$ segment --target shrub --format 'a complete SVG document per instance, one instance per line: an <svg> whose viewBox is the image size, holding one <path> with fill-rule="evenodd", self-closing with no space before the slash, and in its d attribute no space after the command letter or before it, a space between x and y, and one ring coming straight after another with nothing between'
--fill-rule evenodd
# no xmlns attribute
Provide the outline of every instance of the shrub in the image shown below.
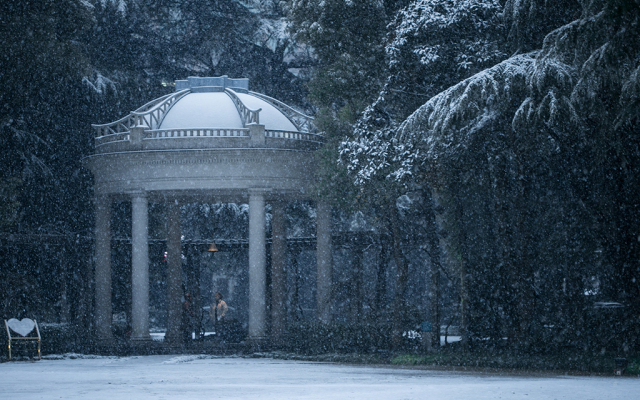
<svg viewBox="0 0 640 400"><path fill-rule="evenodd" d="M41 350L42 354L62 354L67 352L74 351L75 341L75 335L72 335L72 331L67 323L43 323L39 325L41 337Z"/></svg>
<svg viewBox="0 0 640 400"><path fill-rule="evenodd" d="M391 349L391 326L386 324L371 324L367 323L353 324L343 324L337 323L325 324L317 322L302 322L289 325L288 329L287 344L288 350L305 354L340 353L365 353Z"/></svg>

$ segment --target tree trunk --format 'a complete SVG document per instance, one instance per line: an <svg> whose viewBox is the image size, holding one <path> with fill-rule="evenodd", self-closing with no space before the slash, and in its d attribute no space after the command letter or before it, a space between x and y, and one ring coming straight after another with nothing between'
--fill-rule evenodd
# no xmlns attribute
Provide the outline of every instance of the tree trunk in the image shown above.
<svg viewBox="0 0 640 400"><path fill-rule="evenodd" d="M519 347L526 349L531 345L532 335L532 326L535 303L534 288L534 280L532 262L532 252L531 245L533 241L530 228L532 222L530 216L527 200L530 196L526 183L521 178L517 185L518 192L516 197L515 218L517 222L516 249L516 260L518 276L518 283L517 292L519 293L518 302L518 317L519 321L518 330L518 339ZM521 167L519 176L525 175Z"/></svg>
<svg viewBox="0 0 640 400"><path fill-rule="evenodd" d="M460 322L461 344L464 352L470 348L470 326L469 297L469 286L470 288L468 265L467 237L462 204L459 198L454 207L455 218L458 222L458 247L460 252L459 263L459 272L460 286L459 290L460 302ZM460 191L459 186L456 190Z"/></svg>
<svg viewBox="0 0 640 400"><path fill-rule="evenodd" d="M377 275L376 279L375 306L375 314L377 322L381 322L386 308L386 277L387 255L387 250L388 242L387 244L381 235L380 240L380 253L378 261Z"/></svg>
<svg viewBox="0 0 640 400"><path fill-rule="evenodd" d="M406 303L405 294L408 275L407 267L401 247L401 240L399 224L395 202L388 206L387 211L393 239L393 254L396 265L396 274L395 295L393 321L392 334L392 345L394 350L399 350L402 346L402 335L404 328L404 323L406 308Z"/></svg>
<svg viewBox="0 0 640 400"><path fill-rule="evenodd" d="M363 259L362 261L363 254L362 245L360 240L356 239L354 246L352 247L353 271L351 290L351 319L353 323L358 323L363 321L363 277L364 273L363 268Z"/></svg>
<svg viewBox="0 0 640 400"><path fill-rule="evenodd" d="M429 297L431 308L431 321L432 325L431 346L436 349L440 347L440 322L441 318L440 311L440 303L441 299L440 292L440 274L441 264L438 231L431 189L428 187L422 190L424 205L424 211L427 222L426 230L427 236L427 251L430 261L430 270L431 286L429 292Z"/></svg>

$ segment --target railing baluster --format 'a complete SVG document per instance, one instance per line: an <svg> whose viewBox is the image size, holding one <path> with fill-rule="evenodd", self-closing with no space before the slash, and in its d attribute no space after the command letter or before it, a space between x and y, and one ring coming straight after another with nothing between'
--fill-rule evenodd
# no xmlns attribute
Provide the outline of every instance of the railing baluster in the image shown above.
<svg viewBox="0 0 640 400"><path fill-rule="evenodd" d="M190 129L146 130L144 137L153 139L190 138L228 138L232 137L236 138L245 137L249 137L249 130L245 128L238 129L220 128L188 128ZM278 130L269 130L265 132L266 137L290 140L297 140L319 142L323 141L321 135L304 132L298 132ZM96 144L102 145L103 144L123 140L128 136L128 132L119 132L112 127L108 126L96 126Z"/></svg>

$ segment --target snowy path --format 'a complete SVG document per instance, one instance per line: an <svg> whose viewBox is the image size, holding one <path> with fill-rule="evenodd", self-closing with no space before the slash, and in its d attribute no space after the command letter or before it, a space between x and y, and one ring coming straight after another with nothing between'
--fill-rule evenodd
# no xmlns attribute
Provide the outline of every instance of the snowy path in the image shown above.
<svg viewBox="0 0 640 400"><path fill-rule="evenodd" d="M259 359L225 358L199 358L200 356L145 356L141 357L49 360L35 362L13 362L0 364L0 399L189 399L383 399L387 400L430 399L446 400L451 399L559 399L637 399L640 394L640 379L607 377L521 376L401 369Z"/></svg>

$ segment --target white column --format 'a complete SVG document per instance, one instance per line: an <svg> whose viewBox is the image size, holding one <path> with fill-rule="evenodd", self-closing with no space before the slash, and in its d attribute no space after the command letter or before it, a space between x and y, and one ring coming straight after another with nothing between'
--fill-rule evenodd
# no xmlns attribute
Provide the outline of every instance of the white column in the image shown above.
<svg viewBox="0 0 640 400"><path fill-rule="evenodd" d="M148 202L146 193L142 192L132 193L132 310L132 340L151 340L149 333L149 266L148 243Z"/></svg>
<svg viewBox="0 0 640 400"><path fill-rule="evenodd" d="M165 338L165 342L173 344L179 344L182 339L181 330L180 332L182 306L181 302L182 268L181 229L181 216L180 207L177 201L173 201L168 204L167 214L168 224L167 249L167 327Z"/></svg>
<svg viewBox="0 0 640 400"><path fill-rule="evenodd" d="M286 272L285 268L286 262L286 231L284 202L276 202L272 204L272 226L271 289L271 336L272 342L278 345L282 344L284 338L286 319L286 310L285 306L286 300L286 289L285 291Z"/></svg>
<svg viewBox="0 0 640 400"><path fill-rule="evenodd" d="M250 339L262 339L265 337L266 295L266 257L265 234L265 209L264 190L251 189L249 192L249 303L249 320L248 335Z"/></svg>
<svg viewBox="0 0 640 400"><path fill-rule="evenodd" d="M316 226L317 230L317 291L316 295L317 305L316 316L322 322L327 323L331 321L332 317L332 262L331 223L332 219L331 214L331 207L327 204L319 201L317 204Z"/></svg>
<svg viewBox="0 0 640 400"><path fill-rule="evenodd" d="M111 200L107 195L96 196L95 207L96 216L95 233L95 312L96 333L99 339L105 341L109 341L113 339L112 330L112 308L111 297L112 293L111 282L111 231L110 227L111 217Z"/></svg>

